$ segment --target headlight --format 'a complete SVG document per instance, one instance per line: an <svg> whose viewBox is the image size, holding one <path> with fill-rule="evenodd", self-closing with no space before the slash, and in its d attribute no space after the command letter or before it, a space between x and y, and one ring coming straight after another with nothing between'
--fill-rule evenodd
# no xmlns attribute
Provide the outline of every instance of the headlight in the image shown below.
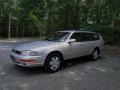
<svg viewBox="0 0 120 90"><path fill-rule="evenodd" d="M21 55L30 56L38 56L38 52L37 51L33 51L26 50L22 51L21 50Z"/></svg>

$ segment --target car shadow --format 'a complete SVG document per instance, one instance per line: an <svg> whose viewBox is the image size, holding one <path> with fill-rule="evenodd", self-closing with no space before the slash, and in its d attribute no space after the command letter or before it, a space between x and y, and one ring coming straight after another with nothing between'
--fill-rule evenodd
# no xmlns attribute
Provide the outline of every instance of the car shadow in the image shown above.
<svg viewBox="0 0 120 90"><path fill-rule="evenodd" d="M32 75L41 74L45 74L46 73L44 68L42 67L23 67L16 65L13 66L14 70L15 70L21 74L28 75Z"/></svg>
<svg viewBox="0 0 120 90"><path fill-rule="evenodd" d="M97 61L98 60L100 60L104 58L104 57L101 56L96 60L93 60L89 57L91 56L82 56L84 57L80 57L72 59L71 59L64 61L62 68L64 69L73 67L80 64L88 63L92 63Z"/></svg>
<svg viewBox="0 0 120 90"><path fill-rule="evenodd" d="M89 63L94 62L95 61L91 60L89 56L83 56L85 57L81 57L68 60L64 61L63 62L62 68L59 70L62 71L64 69L71 68L80 64ZM17 65L15 65L13 66L15 70L21 74L22 73L27 75L31 75L42 74L46 74L47 73L44 68L45 67L28 67L30 68L26 67L22 67ZM104 58L105 57L101 57L97 60Z"/></svg>
<svg viewBox="0 0 120 90"><path fill-rule="evenodd" d="M80 57L67 60L63 62L63 64L62 68L64 69L73 67L80 64L86 63L93 62L90 58L89 56L83 56L85 57Z"/></svg>

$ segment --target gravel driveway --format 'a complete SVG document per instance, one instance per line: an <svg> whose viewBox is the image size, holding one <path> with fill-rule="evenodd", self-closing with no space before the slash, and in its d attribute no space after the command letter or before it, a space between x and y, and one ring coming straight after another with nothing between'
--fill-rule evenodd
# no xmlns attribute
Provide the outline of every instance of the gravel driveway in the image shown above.
<svg viewBox="0 0 120 90"><path fill-rule="evenodd" d="M70 60L66 62L64 66L59 72L51 74L46 73L42 67L30 68L25 68L19 67L13 64L10 59L9 57L10 49L16 45L24 42L21 42L0 42L0 90L120 90L120 47L118 46L113 47L109 46L106 46L105 51L104 51L98 61L90 61L88 57L84 57Z"/></svg>

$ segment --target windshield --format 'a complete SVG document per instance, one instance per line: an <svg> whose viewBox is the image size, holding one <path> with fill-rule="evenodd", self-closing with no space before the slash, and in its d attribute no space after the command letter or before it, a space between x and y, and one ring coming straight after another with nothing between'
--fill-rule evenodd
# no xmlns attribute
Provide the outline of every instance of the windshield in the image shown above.
<svg viewBox="0 0 120 90"><path fill-rule="evenodd" d="M57 32L55 33L50 35L44 40L53 41L58 41L62 42L66 41L66 40L70 34L69 32Z"/></svg>

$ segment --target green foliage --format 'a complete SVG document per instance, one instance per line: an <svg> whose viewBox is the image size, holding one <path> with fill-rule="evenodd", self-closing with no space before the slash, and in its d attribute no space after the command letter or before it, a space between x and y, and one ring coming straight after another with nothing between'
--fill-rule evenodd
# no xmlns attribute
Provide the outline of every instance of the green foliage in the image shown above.
<svg viewBox="0 0 120 90"><path fill-rule="evenodd" d="M10 35L13 37L28 37L43 36L50 33L54 32L56 30L76 29L82 28L86 28L88 27L96 31L96 32L100 32L104 37L106 41L106 43L113 44L119 44L120 40L120 35L119 37L120 31L120 0L0 0L0 37L7 37Z"/></svg>
<svg viewBox="0 0 120 90"><path fill-rule="evenodd" d="M113 27L109 26L96 26L92 27L88 27L87 29L101 34L103 37L105 41L105 44L118 45L120 45L120 28Z"/></svg>

